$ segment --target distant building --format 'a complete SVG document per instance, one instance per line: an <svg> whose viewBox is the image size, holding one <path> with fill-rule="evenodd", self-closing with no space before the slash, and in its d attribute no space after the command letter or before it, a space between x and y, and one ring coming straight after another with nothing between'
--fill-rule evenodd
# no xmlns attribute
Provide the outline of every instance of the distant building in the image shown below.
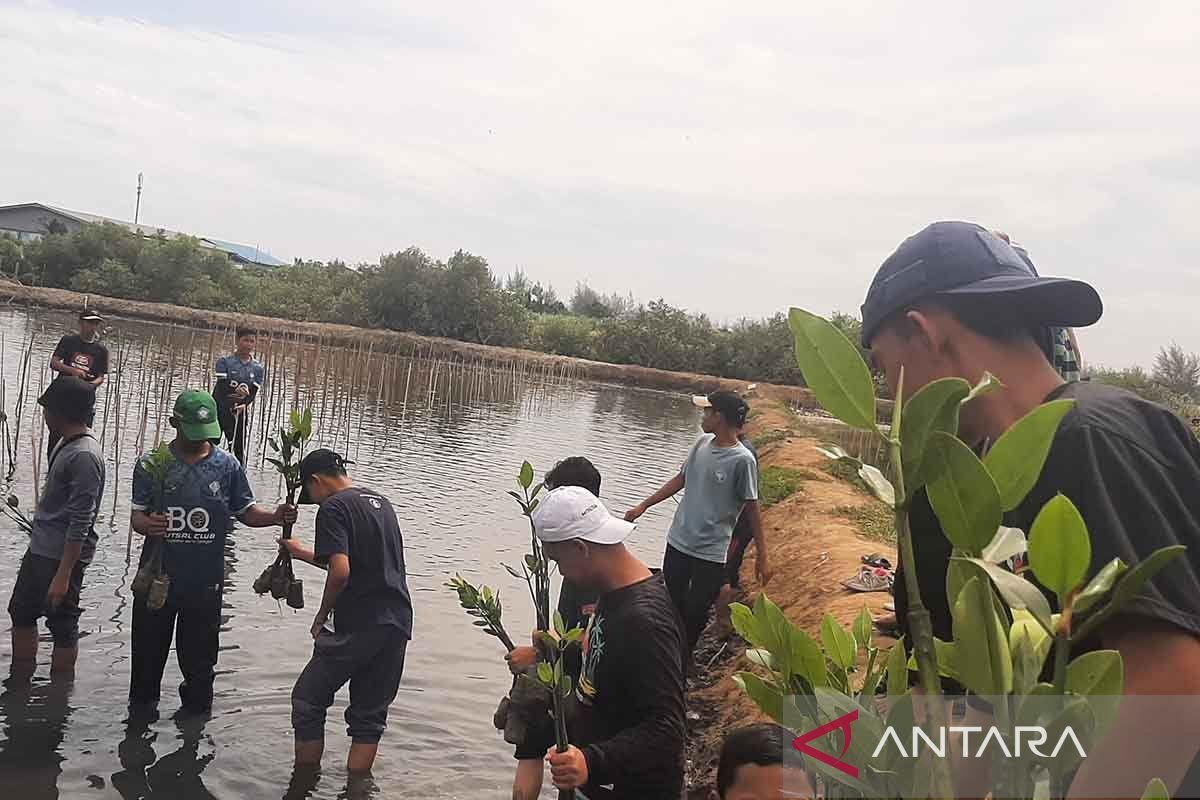
<svg viewBox="0 0 1200 800"><path fill-rule="evenodd" d="M22 242L35 241L50 233L74 233L84 224L111 223L143 236L152 237L159 236L170 239L183 235L179 232L144 224L136 224L93 214L71 211L38 203L0 206L0 235L9 235ZM254 246L243 245L222 240L197 236L201 247L224 253L235 264L268 267L288 266L290 262L285 262Z"/></svg>

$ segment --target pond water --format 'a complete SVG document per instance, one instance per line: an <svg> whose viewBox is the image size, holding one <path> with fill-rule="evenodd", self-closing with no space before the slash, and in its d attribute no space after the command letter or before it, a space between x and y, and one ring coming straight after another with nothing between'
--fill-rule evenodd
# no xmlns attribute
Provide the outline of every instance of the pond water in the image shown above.
<svg viewBox="0 0 1200 800"><path fill-rule="evenodd" d="M169 399L185 385L210 388L212 363L233 337L139 322L110 320L104 338L121 376L103 389L97 423L107 457L108 485L97 526L101 544L86 575L79 664L73 685L48 681L49 638L43 637L33 684L7 682L0 700L0 798L332 798L364 796L418 798L508 797L515 761L490 719L510 683L499 643L475 629L444 582L455 573L502 588L506 627L516 640L533 627L525 586L507 574L499 563L518 563L528 544L528 525L507 493L524 458L541 474L563 456L582 454L594 461L604 477L603 498L621 513L672 474L698 433L698 420L686 397L576 381L560 374L344 350L259 337L269 380L257 406L247 471L260 502L273 505L281 495L279 480L263 463L263 434L297 399L317 410L316 443L349 451L356 480L391 497L401 521L416 619L403 681L374 772L374 784L350 785L345 770L344 690L329 715L324 773L316 779L292 780L289 690L311 652L310 625L324 575L298 563L309 607L299 613L253 594L249 583L275 556L274 529L236 531L226 555L228 577L214 713L205 724L173 722L178 669L172 656L163 684L162 720L141 731L124 725L130 654L131 594L138 544L128 560L129 477L136 454L168 434ZM16 461L11 488L25 507L32 506L42 423L29 395L16 413L17 388L24 354L30 352L30 395L49 378L48 358L59 337L75 328L73 315L10 309L1 312L3 404L16 458L1 444L0 474ZM652 566L660 565L672 502L645 515L630 544ZM0 519L0 599L7 603L26 538L9 520ZM302 509L296 535L311 543L315 511ZM12 646L6 633L0 640L0 668L7 677Z"/></svg>

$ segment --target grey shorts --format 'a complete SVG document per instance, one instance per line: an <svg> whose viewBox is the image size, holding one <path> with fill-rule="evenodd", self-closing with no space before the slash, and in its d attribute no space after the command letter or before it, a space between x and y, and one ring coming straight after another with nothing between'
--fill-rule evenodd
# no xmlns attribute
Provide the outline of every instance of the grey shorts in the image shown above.
<svg viewBox="0 0 1200 800"><path fill-rule="evenodd" d="M59 560L34 554L27 550L22 559L8 609L13 626L19 628L36 627L38 620L45 617L55 645L64 648L74 648L78 641L78 621L81 614L79 602L82 589L85 564L77 562L70 578L67 594L57 608L50 610L46 604L47 593L58 569Z"/></svg>
<svg viewBox="0 0 1200 800"><path fill-rule="evenodd" d="M389 625L381 625L360 631L332 633L324 632L315 640L312 658L299 677L292 692L292 724L298 741L315 741L323 739L327 709L332 705L336 693L349 681L350 687L350 703L345 714L349 735L355 743L375 744L379 741L385 728L389 709L397 694L402 675L408 639L400 629Z"/></svg>

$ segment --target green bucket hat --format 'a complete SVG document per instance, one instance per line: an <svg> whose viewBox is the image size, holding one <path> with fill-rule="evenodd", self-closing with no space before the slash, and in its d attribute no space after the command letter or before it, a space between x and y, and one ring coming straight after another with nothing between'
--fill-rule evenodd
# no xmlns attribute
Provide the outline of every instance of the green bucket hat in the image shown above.
<svg viewBox="0 0 1200 800"><path fill-rule="evenodd" d="M176 421L178 429L186 439L195 442L218 439L222 434L218 420L216 404L213 398L208 392L201 390L186 390L180 394L174 405L173 417Z"/></svg>

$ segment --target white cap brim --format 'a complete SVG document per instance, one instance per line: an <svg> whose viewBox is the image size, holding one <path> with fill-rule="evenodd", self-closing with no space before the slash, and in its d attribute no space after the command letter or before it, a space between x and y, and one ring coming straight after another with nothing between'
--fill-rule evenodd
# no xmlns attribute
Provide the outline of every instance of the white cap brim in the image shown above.
<svg viewBox="0 0 1200 800"><path fill-rule="evenodd" d="M585 541L600 544L617 544L623 542L637 527L635 523L631 523L621 519L613 517L597 530L589 534L577 537Z"/></svg>
<svg viewBox="0 0 1200 800"><path fill-rule="evenodd" d="M698 408L710 408L711 404L706 396L700 395L692 395L692 404Z"/></svg>

